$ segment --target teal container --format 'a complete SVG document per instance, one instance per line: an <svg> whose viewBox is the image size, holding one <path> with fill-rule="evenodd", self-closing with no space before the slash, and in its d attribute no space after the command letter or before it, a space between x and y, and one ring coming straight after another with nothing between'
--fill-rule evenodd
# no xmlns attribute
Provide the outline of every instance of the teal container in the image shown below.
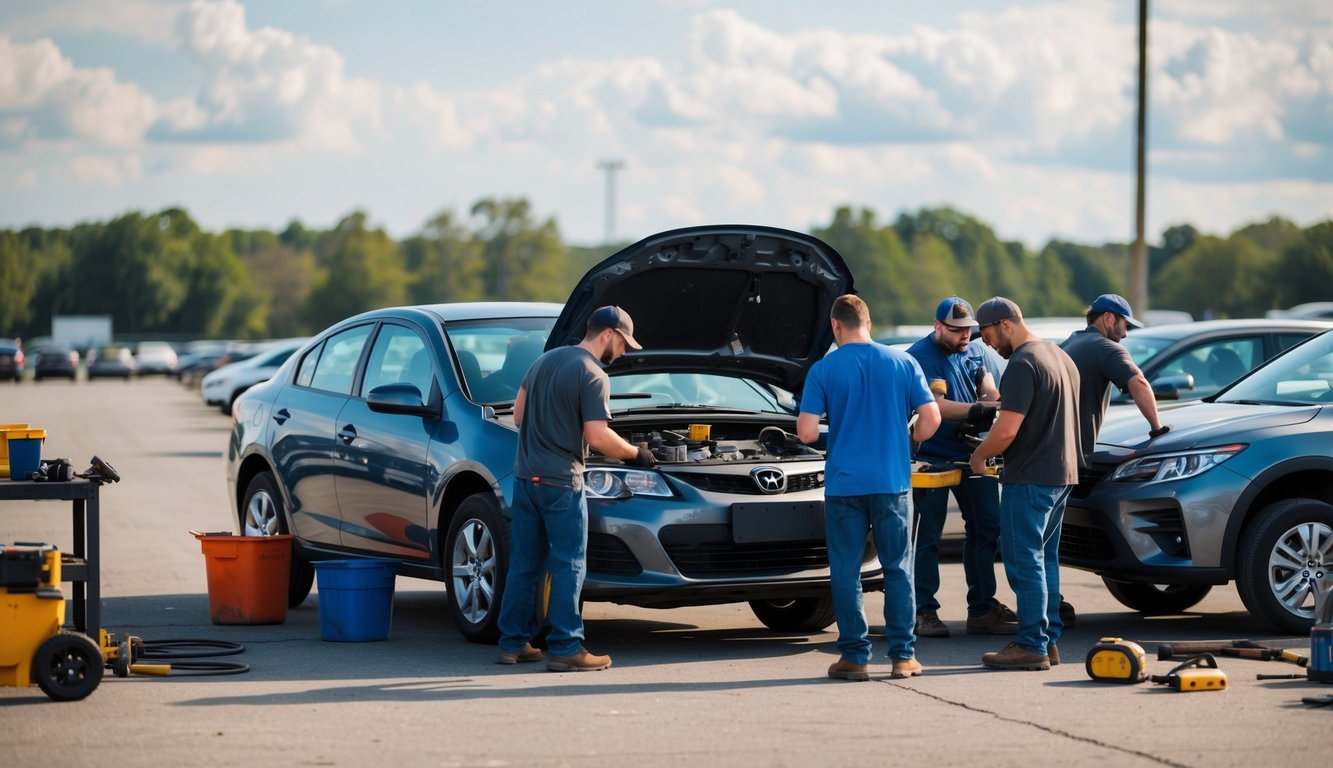
<svg viewBox="0 0 1333 768"><path fill-rule="evenodd" d="M321 640L337 642L362 642L386 640L389 636L392 622L392 608L397 562L383 559L342 560L315 561L319 598Z"/></svg>

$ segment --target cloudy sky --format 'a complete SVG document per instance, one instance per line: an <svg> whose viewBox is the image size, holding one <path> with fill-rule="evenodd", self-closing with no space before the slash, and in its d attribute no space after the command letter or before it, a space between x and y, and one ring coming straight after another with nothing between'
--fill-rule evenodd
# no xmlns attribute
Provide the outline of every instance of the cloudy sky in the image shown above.
<svg viewBox="0 0 1333 768"><path fill-rule="evenodd" d="M180 204L207 228L282 228L291 219L326 228L357 208L398 238L412 233L441 209L462 213L480 197L524 196L573 243L600 243L607 228L603 160L618 160L615 236L627 239L697 223L748 222L802 229L827 223L838 205L866 206L888 221L902 211L949 203L990 222L1002 236L1038 246L1053 236L1089 242L1132 240L1137 6L1128 0L867 2L862 0L287 0L9 0L0 5L0 227L61 226ZM1333 5L1325 0L1157 0L1151 3L1148 228L1151 242L1164 227L1185 221L1215 234L1279 213L1305 226L1333 216Z"/></svg>

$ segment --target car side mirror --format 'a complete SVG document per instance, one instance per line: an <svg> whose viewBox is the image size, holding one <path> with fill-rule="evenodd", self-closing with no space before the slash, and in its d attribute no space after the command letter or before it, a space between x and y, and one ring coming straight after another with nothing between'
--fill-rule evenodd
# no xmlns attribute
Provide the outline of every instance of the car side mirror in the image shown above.
<svg viewBox="0 0 1333 768"><path fill-rule="evenodd" d="M1193 390L1195 385L1193 376L1189 374L1175 374L1154 379L1151 385L1155 398L1159 400L1178 400L1182 391Z"/></svg>
<svg viewBox="0 0 1333 768"><path fill-rule="evenodd" d="M421 392L415 385L406 383L391 383L375 387L367 395L367 403L371 411L382 413L413 415L435 418L439 418L442 409L435 405L425 403Z"/></svg>

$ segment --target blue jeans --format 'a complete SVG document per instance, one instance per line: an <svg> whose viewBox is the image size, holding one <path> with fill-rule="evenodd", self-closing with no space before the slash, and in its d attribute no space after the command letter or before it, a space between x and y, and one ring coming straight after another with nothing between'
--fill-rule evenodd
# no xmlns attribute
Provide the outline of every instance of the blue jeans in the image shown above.
<svg viewBox="0 0 1333 768"><path fill-rule="evenodd" d="M969 617L981 616L993 609L998 602L995 598L996 589L995 560L1000 538L999 484L992 478L969 477L953 488L921 489L912 492L917 518L914 571L916 612L938 611L940 607L936 594L940 586L939 561L940 540L947 515L947 503L951 489L964 521L963 564L967 588L966 603Z"/></svg>
<svg viewBox="0 0 1333 768"><path fill-rule="evenodd" d="M587 508L584 491L516 478L514 486L509 561L498 621L500 652L520 652L539 630L537 623L539 587L548 569L552 577L547 615L551 629L548 635L548 650L552 656L571 656L580 652L584 637L584 628L579 606L579 599L586 572L587 528Z"/></svg>
<svg viewBox="0 0 1333 768"><path fill-rule="evenodd" d="M908 569L909 506L906 492L899 494L876 494L856 496L828 496L825 502L825 530L829 556L832 591L839 634L837 645L843 657L855 664L867 664L872 656L869 629L864 609L860 571L867 538L871 534L883 570L885 632L889 643L888 656L891 660L914 658L914 605L911 575Z"/></svg>
<svg viewBox="0 0 1333 768"><path fill-rule="evenodd" d="M1048 644L1057 643L1064 627L1059 615L1060 586L1058 553L1061 527L1071 486L1043 486L1027 484L1004 485L1000 504L1002 529L1001 548L1007 578L1016 598L1018 627L1014 643L1041 656L1048 653Z"/></svg>

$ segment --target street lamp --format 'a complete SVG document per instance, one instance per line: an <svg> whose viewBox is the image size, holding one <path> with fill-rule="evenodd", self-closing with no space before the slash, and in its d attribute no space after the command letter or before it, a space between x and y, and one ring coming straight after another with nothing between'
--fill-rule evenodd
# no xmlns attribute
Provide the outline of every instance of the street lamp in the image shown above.
<svg viewBox="0 0 1333 768"><path fill-rule="evenodd" d="M598 162L597 167L604 171L605 177L605 226L604 243L609 244L615 240L615 173L624 168L624 161L616 159L605 159Z"/></svg>

